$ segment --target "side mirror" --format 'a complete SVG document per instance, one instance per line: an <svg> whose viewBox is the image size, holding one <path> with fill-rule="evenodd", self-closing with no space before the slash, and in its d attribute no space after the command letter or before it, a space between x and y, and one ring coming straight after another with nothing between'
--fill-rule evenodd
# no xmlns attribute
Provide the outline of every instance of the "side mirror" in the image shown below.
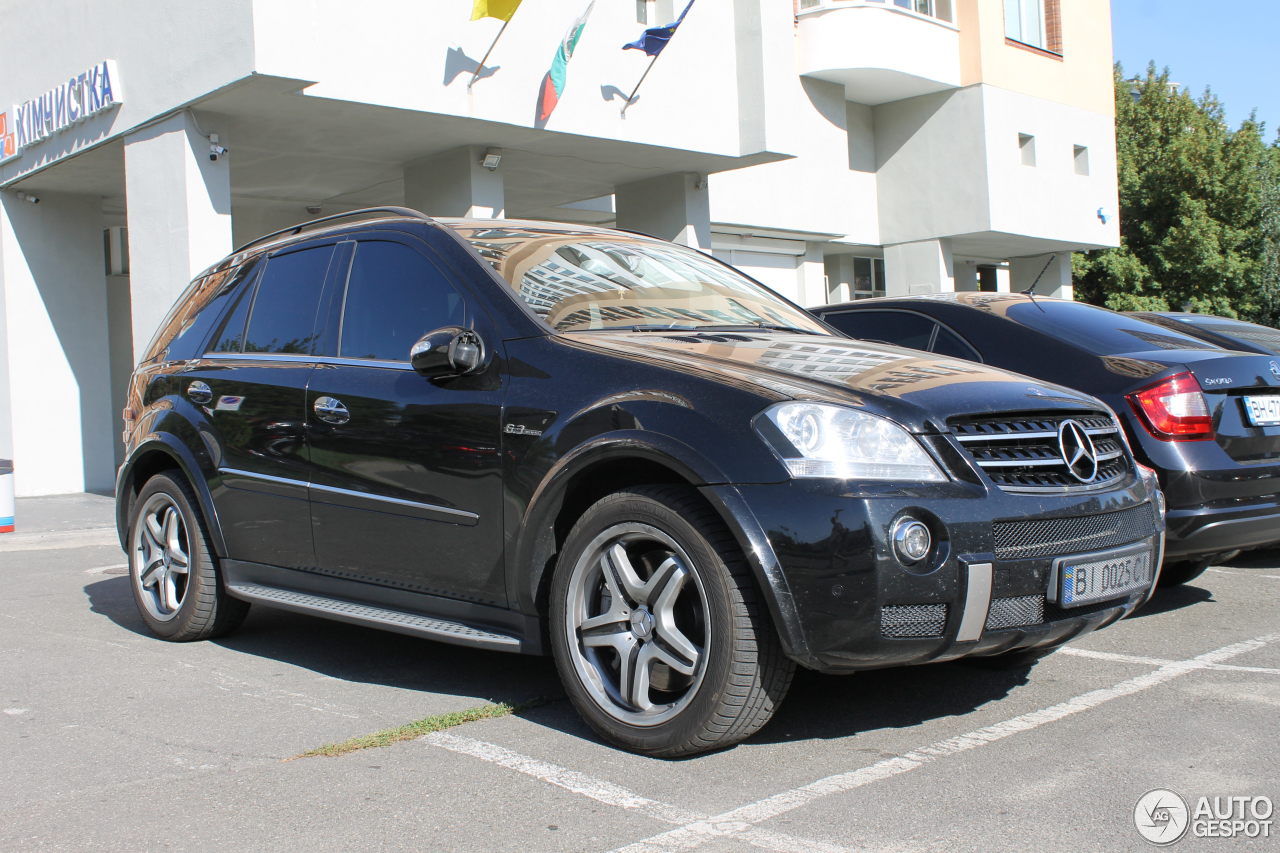
<svg viewBox="0 0 1280 853"><path fill-rule="evenodd" d="M446 378L466 375L475 372L483 366L485 359L485 349L482 339L475 331L450 325L427 333L414 344L410 352L410 361L413 368L418 374L428 378Z"/></svg>

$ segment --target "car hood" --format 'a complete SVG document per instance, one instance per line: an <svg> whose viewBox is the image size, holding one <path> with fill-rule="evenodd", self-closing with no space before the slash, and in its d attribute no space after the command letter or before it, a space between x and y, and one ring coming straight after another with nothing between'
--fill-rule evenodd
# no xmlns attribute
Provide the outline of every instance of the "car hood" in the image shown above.
<svg viewBox="0 0 1280 853"><path fill-rule="evenodd" d="M855 405L886 415L917 432L945 432L947 419L958 415L988 415L993 413L1089 409L1107 411L1107 407L1091 396L1064 387L989 366L898 347L832 336L779 333L641 332L609 331L571 334L570 339L589 346L706 373L741 384L746 383L777 398L824 400Z"/></svg>

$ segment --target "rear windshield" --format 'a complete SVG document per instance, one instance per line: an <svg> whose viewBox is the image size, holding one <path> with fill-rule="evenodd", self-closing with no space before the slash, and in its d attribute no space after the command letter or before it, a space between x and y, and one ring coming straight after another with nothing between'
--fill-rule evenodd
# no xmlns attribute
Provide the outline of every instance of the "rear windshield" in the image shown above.
<svg viewBox="0 0 1280 853"><path fill-rule="evenodd" d="M1055 300L1034 300L1009 305L1004 313L1008 319L1063 341L1083 348L1095 354L1105 356L1157 350L1190 349L1195 350L1218 350L1222 348L1191 336L1129 316L1084 303Z"/></svg>
<svg viewBox="0 0 1280 853"><path fill-rule="evenodd" d="M828 334L810 315L730 267L683 246L611 232L453 225L511 286L538 317L558 332L649 329L715 329L751 327L787 327L815 334Z"/></svg>
<svg viewBox="0 0 1280 853"><path fill-rule="evenodd" d="M1206 331L1242 340L1276 352L1280 352L1280 330L1247 322L1209 315L1179 315L1176 319Z"/></svg>

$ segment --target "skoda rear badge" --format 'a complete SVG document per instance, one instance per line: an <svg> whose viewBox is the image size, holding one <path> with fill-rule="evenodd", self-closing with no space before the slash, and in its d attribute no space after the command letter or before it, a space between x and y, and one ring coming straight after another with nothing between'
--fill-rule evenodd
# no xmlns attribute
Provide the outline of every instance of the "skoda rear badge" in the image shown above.
<svg viewBox="0 0 1280 853"><path fill-rule="evenodd" d="M1073 419L1062 421L1058 433L1061 457L1074 477L1083 483L1090 483L1096 478L1098 470L1097 452L1092 440L1079 422Z"/></svg>
<svg viewBox="0 0 1280 853"><path fill-rule="evenodd" d="M1274 360L1272 360L1269 365L1270 371L1275 377L1280 378L1280 363Z"/></svg>

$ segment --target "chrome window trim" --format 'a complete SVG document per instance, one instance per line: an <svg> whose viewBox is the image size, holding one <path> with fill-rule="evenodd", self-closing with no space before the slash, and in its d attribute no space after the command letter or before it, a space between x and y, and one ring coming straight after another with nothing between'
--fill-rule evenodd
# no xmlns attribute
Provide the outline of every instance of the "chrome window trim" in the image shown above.
<svg viewBox="0 0 1280 853"><path fill-rule="evenodd" d="M219 468L219 473L239 476L287 485L295 486L347 496L372 500L410 508L423 509L478 521L479 515L475 513L437 505L394 498L307 482L231 468Z"/></svg>
<svg viewBox="0 0 1280 853"><path fill-rule="evenodd" d="M297 354L271 353L206 353L202 358L206 360L251 361L284 361L288 362L322 364L338 366L360 366L412 371L412 366L407 362L402 362L368 359L359 359L330 356L317 356Z"/></svg>

